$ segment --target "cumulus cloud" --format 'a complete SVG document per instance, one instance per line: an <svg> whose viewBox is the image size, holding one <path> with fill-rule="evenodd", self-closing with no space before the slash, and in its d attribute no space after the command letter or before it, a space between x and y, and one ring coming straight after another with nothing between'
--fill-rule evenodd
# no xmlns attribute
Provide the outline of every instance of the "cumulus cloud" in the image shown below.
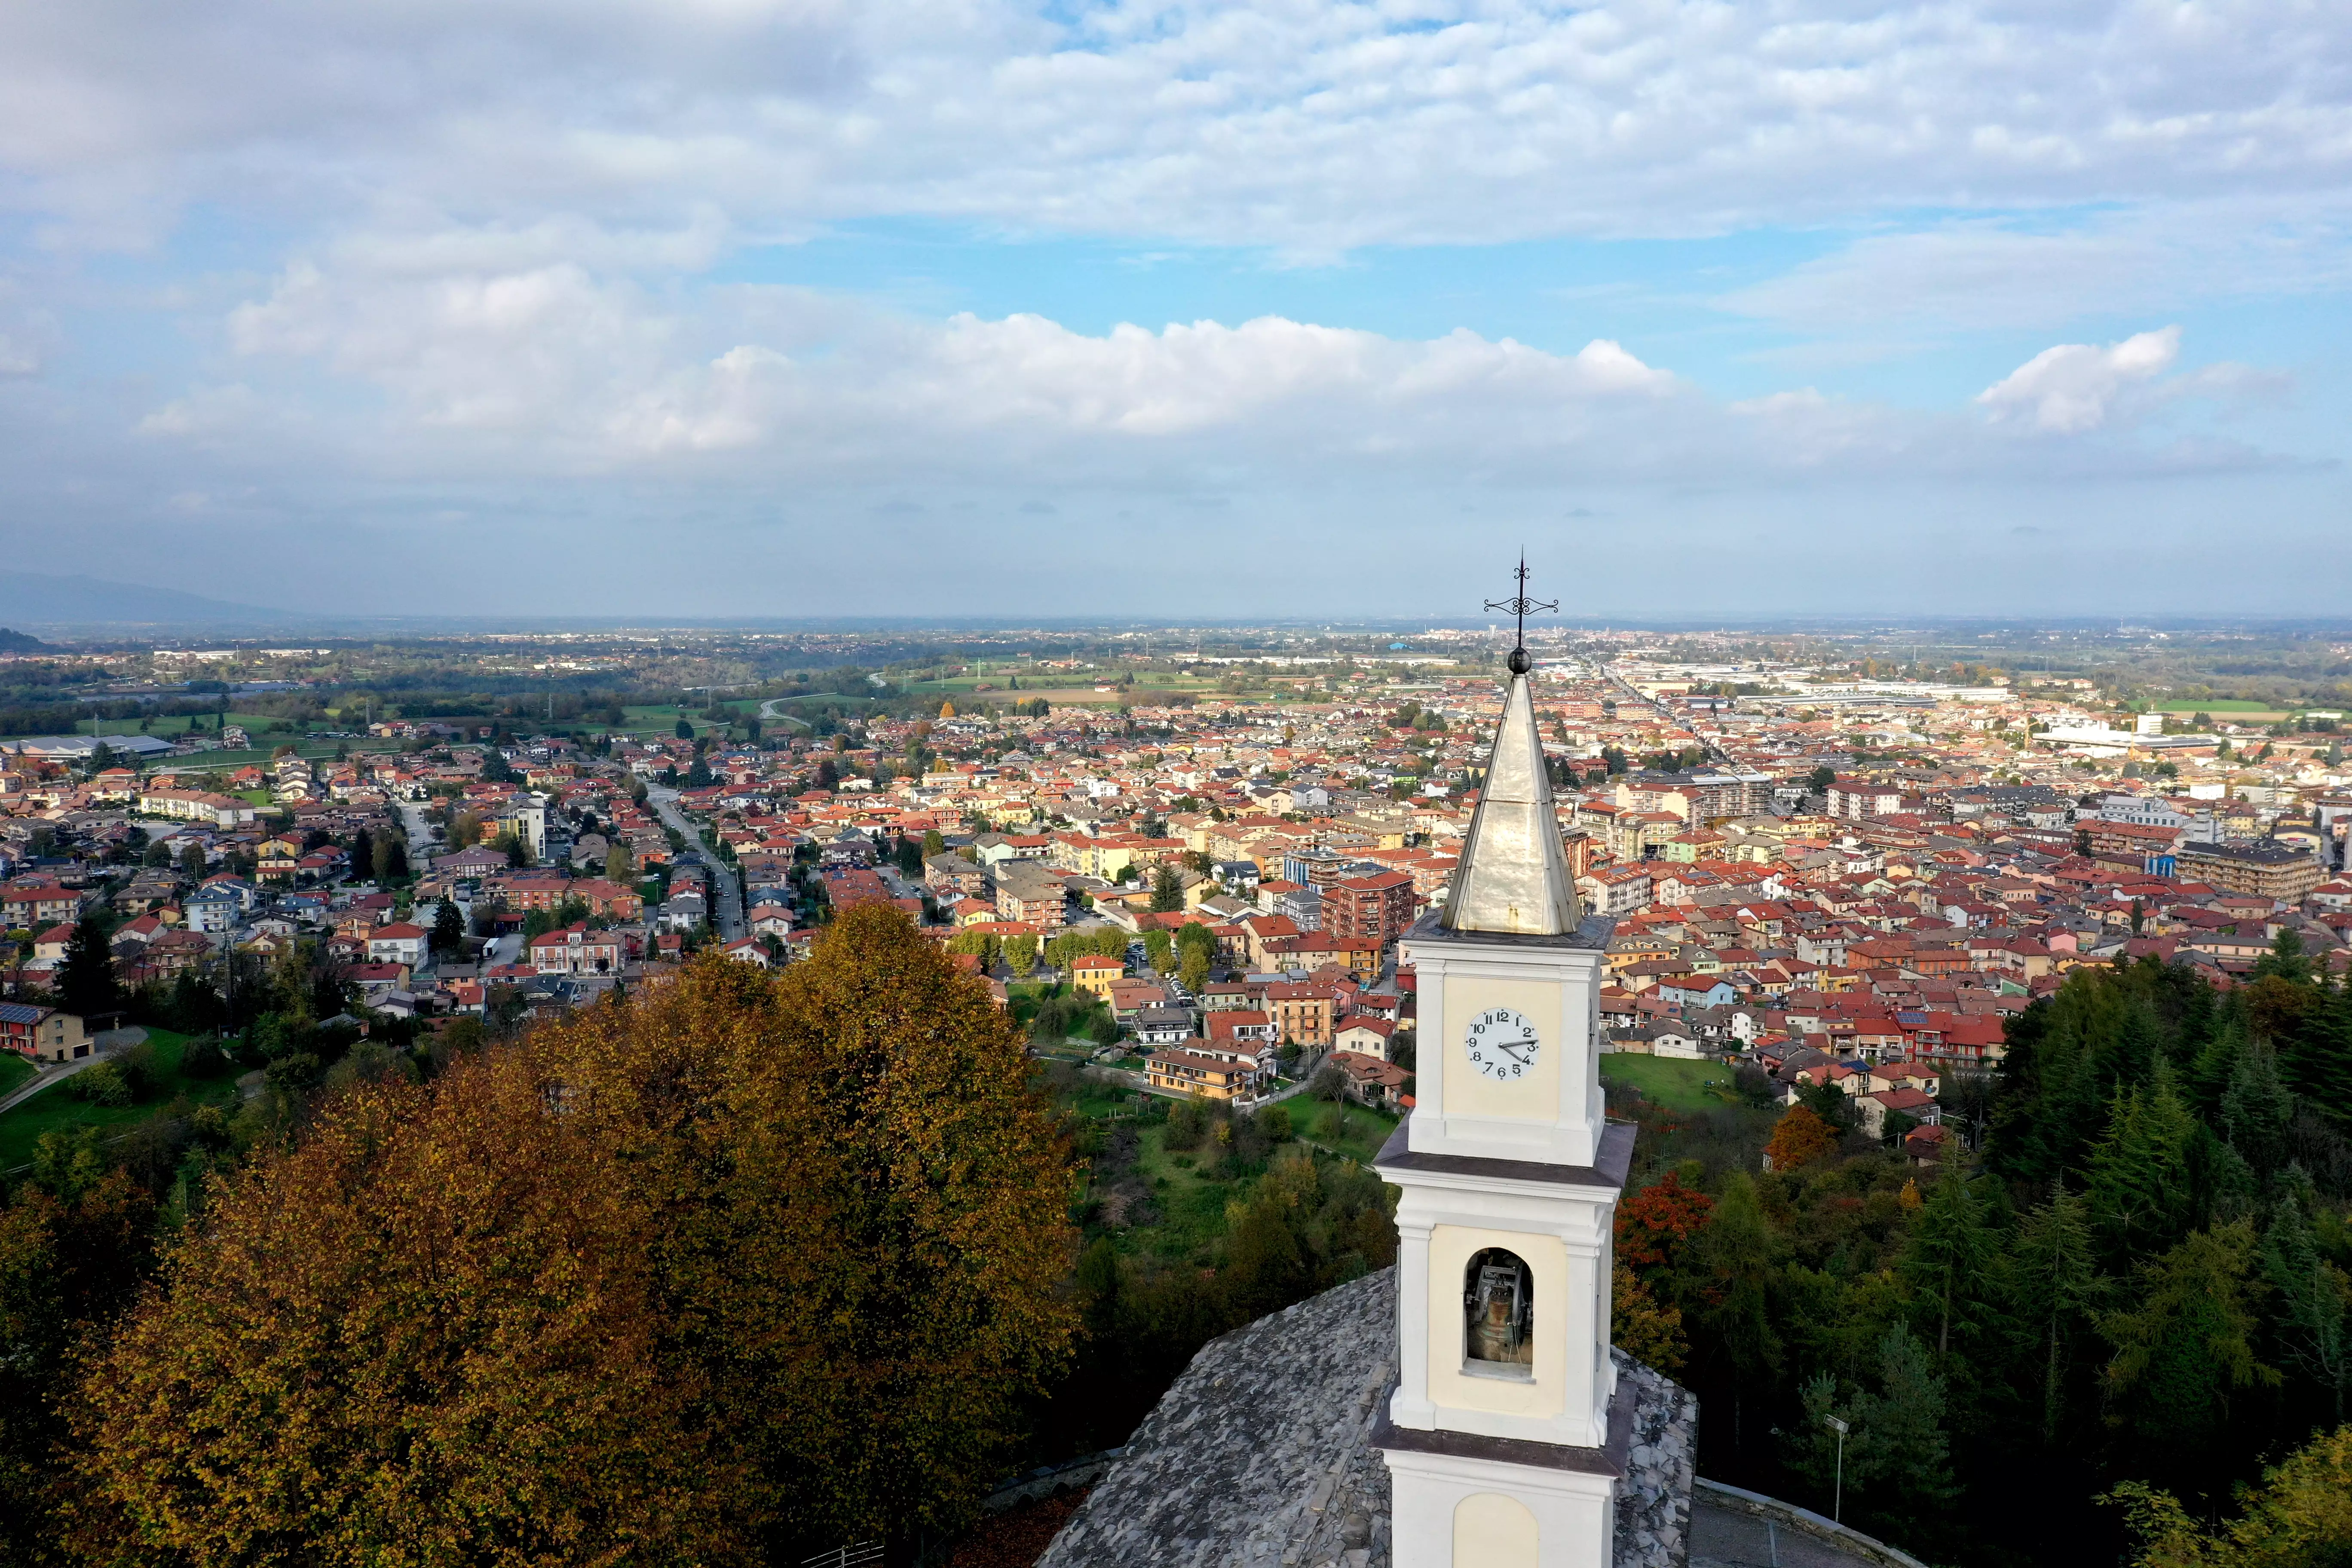
<svg viewBox="0 0 2352 1568"><path fill-rule="evenodd" d="M949 442L1005 469L1052 450L1065 462L1099 461L1076 448L1102 444L1261 456L1339 454L1368 463L1454 458L1509 463L1545 462L1609 443L1635 426L1664 433L1659 409L1706 406L1691 388L1608 339L1563 355L1463 330L1422 342L1270 316L1229 325L1211 320L1083 333L1034 312L926 321L835 297L781 288L731 288L683 302L569 265L443 275L303 263L288 268L268 294L229 312L227 342L250 364L318 363L383 394L381 440L427 463L473 451L564 472L737 452L756 462L794 461L835 471L887 471ZM227 402L186 397L148 416L151 434L209 429Z"/></svg>
<svg viewBox="0 0 2352 1568"><path fill-rule="evenodd" d="M2062 344L2047 349L1978 395L1977 401L1995 420L2021 424L2042 432L2075 435L2106 424L2112 410L2131 389L2148 384L2171 367L2179 356L2180 332L2178 325L2137 334L2111 345Z"/></svg>

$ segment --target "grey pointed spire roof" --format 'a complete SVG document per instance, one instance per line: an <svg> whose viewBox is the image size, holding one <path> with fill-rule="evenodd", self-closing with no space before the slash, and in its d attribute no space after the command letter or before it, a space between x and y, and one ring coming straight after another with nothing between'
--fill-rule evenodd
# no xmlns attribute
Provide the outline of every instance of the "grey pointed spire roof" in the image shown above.
<svg viewBox="0 0 2352 1568"><path fill-rule="evenodd" d="M1481 792L1454 877L1443 924L1449 931L1562 936L1578 931L1582 912L1566 858L1527 676L1514 668Z"/></svg>

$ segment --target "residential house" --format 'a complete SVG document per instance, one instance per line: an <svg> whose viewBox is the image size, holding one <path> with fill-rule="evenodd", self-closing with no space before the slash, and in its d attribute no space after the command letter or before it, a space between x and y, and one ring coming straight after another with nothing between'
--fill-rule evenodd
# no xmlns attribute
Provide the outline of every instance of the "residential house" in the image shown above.
<svg viewBox="0 0 2352 1568"><path fill-rule="evenodd" d="M429 933L424 927L405 922L394 922L376 927L367 936L367 952L370 963L404 964L413 971L424 966L429 944Z"/></svg>
<svg viewBox="0 0 2352 1568"><path fill-rule="evenodd" d="M56 1064L87 1057L93 1047L81 1017L49 1007L11 1002L0 1004L0 1049L7 1049L29 1060Z"/></svg>
<svg viewBox="0 0 2352 1568"><path fill-rule="evenodd" d="M1146 1078L1150 1088L1160 1092L1228 1100L1244 1092L1255 1074L1252 1065L1176 1048L1155 1051L1146 1058Z"/></svg>

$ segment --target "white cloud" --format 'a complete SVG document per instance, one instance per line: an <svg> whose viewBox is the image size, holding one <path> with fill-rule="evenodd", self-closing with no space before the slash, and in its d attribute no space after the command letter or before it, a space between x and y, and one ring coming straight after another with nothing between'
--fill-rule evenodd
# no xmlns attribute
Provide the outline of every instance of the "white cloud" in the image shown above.
<svg viewBox="0 0 2352 1568"><path fill-rule="evenodd" d="M2046 349L1977 397L1995 420L2023 424L2038 431L2071 435L2095 429L2107 422L2112 409L2131 389L2151 382L2172 366L2179 355L2179 328L2170 325L2105 346L2063 344Z"/></svg>
<svg viewBox="0 0 2352 1568"><path fill-rule="evenodd" d="M700 211L747 233L793 234L836 218L917 213L1039 228L1277 247L1311 255L1372 242L1452 243L1558 234L1675 234L1852 218L1889 208L1986 210L2058 204L2262 198L2279 215L2339 189L2352 165L2352 30L2336 10L2290 0L2236 0L2226 6L1909 4L1860 9L1831 0L1729 6L1701 0L1612 0L1570 10L1538 0L1447 0L1414 5L1129 0L1073 7L1066 24L1012 0L751 0L682 6L648 0L432 0L394 7L235 0L109 17L72 0L20 0L0 10L0 162L21 178L16 203L112 239L153 229L176 205L215 199L299 219L402 206L458 217L676 226Z"/></svg>

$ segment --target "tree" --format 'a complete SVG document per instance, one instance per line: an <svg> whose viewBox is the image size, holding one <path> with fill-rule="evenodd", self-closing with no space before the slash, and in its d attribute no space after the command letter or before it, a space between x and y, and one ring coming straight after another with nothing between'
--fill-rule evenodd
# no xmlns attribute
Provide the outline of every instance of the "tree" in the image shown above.
<svg viewBox="0 0 2352 1568"><path fill-rule="evenodd" d="M1825 764L1813 769L1806 779L1807 793L1813 795L1826 795L1836 782L1835 771Z"/></svg>
<svg viewBox="0 0 2352 1568"><path fill-rule="evenodd" d="M0 1212L0 1493L10 1500L0 1511L0 1561L26 1565L60 1563L65 1523L56 1510L69 1496L61 1473L75 1342L81 1334L102 1332L136 1290L147 1266L154 1232L154 1205L120 1169L110 1169L100 1159L96 1128L46 1133L37 1149L32 1177Z"/></svg>
<svg viewBox="0 0 2352 1568"><path fill-rule="evenodd" d="M89 1019L120 1011L123 1004L123 991L113 965L109 928L99 913L88 911L78 921L57 973L56 989L64 1011Z"/></svg>
<svg viewBox="0 0 2352 1568"><path fill-rule="evenodd" d="M1616 1260L1646 1280L1662 1281L1675 1267L1685 1243L1704 1226L1715 1202L1706 1194L1684 1184L1678 1173L1670 1172L1658 1182L1637 1192L1618 1205L1614 1222Z"/></svg>
<svg viewBox="0 0 2352 1568"><path fill-rule="evenodd" d="M1632 1271L1621 1257L1612 1266L1611 1342L1635 1360L1668 1375L1679 1370L1689 1352L1683 1328L1683 1313L1678 1307L1662 1304L1644 1279Z"/></svg>
<svg viewBox="0 0 2352 1568"><path fill-rule="evenodd" d="M1149 907L1153 913L1181 912L1184 903L1182 884L1174 867L1163 863L1154 871Z"/></svg>
<svg viewBox="0 0 2352 1568"><path fill-rule="evenodd" d="M2317 1437L2276 1467L2263 1470L2262 1484L2240 1494L2241 1517L2218 1531L2198 1521L2175 1496L2136 1481L2119 1485L2106 1500L2123 1506L2130 1530L2141 1541L2135 1568L2334 1568L2352 1556L2352 1426Z"/></svg>
<svg viewBox="0 0 2352 1568"><path fill-rule="evenodd" d="M607 849L604 865L604 875L607 879L626 888L635 879L635 871L633 854L625 843L613 842Z"/></svg>
<svg viewBox="0 0 2352 1568"><path fill-rule="evenodd" d="M1690 1242L1691 1268L1701 1286L1695 1315L1706 1341L1693 1346L1733 1392L1732 1420L1734 1448L1739 1446L1748 1390L1767 1387L1780 1369L1781 1346L1771 1324L1769 1306L1780 1244L1766 1218L1755 1184L1744 1172L1732 1175L1705 1225Z"/></svg>
<svg viewBox="0 0 2352 1568"><path fill-rule="evenodd" d="M192 842L184 847L180 854L178 865L182 875L193 879L201 879L207 874L208 864L205 847L199 843Z"/></svg>
<svg viewBox="0 0 2352 1568"><path fill-rule="evenodd" d="M1174 964L1174 942L1168 931L1160 928L1153 928L1143 934L1147 961L1156 973L1165 975Z"/></svg>
<svg viewBox="0 0 2352 1568"><path fill-rule="evenodd" d="M464 951L466 936L465 920L455 899L446 896L438 901L430 937L430 945L435 952L442 954L458 953Z"/></svg>
<svg viewBox="0 0 2352 1568"><path fill-rule="evenodd" d="M1947 1365L1958 1325L1958 1337L1967 1343L1980 1336L1996 1296L1994 1289L2001 1240L1988 1221L1985 1206L1965 1177L1957 1171L1946 1173L1930 1190L1914 1224L1900 1260L1899 1272L1932 1321L1937 1365Z"/></svg>
<svg viewBox="0 0 2352 1568"><path fill-rule="evenodd" d="M1835 1130L1805 1104L1791 1106L1778 1121L1766 1151L1773 1171L1794 1170L1835 1152L1839 1142Z"/></svg>
<svg viewBox="0 0 2352 1568"><path fill-rule="evenodd" d="M2055 1184L2050 1202L2032 1210L2021 1225L2013 1279L2021 1335L2026 1338L2041 1387L2041 1432L2045 1446L2056 1444L2079 1352L2106 1295L2107 1280L2098 1273L2087 1201L2081 1194L2069 1191L2063 1181Z"/></svg>
<svg viewBox="0 0 2352 1568"><path fill-rule="evenodd" d="M373 852L373 868L376 880L382 885L405 879L411 874L404 838L397 832L386 832L376 840Z"/></svg>
<svg viewBox="0 0 2352 1568"><path fill-rule="evenodd" d="M1196 994L1208 981L1210 966L1208 955L1203 949L1195 946L1184 948L1179 964L1179 982L1186 991Z"/></svg>
<svg viewBox="0 0 2352 1568"><path fill-rule="evenodd" d="M2179 1237L2193 1220L2189 1151L2198 1129L2167 1080L2146 1091L2137 1087L2117 1090L2112 1100L2109 1130L2092 1151L2088 1196L2095 1226L2116 1258L2152 1257Z"/></svg>
<svg viewBox="0 0 2352 1568"><path fill-rule="evenodd" d="M1003 943L1003 956L1015 975L1026 979L1034 970L1038 961L1039 942L1034 935L1016 935L1005 939Z"/></svg>
<svg viewBox="0 0 2352 1568"><path fill-rule="evenodd" d="M2248 1049L2241 1058L2221 1101L2221 1121L2230 1144L2259 1177L2266 1178L2286 1160L2288 1123L2293 1120L2294 1102L2280 1079L2274 1056L2268 1047L2257 1047Z"/></svg>
<svg viewBox="0 0 2352 1568"><path fill-rule="evenodd" d="M682 715L676 721L674 727L675 738L685 741L692 741L695 733L694 727L688 718Z"/></svg>
<svg viewBox="0 0 2352 1568"><path fill-rule="evenodd" d="M1031 1399L1069 1352L1077 1316L1060 1290L1072 1252L1065 1215L1070 1176L1013 1026L893 908L845 910L805 962L778 977L707 955L669 985L619 1004L581 1009L498 1050L453 1058L432 1084L361 1083L324 1107L306 1136L236 1181L89 1377L77 1431L101 1553L168 1536L174 1561L250 1560L262 1541L275 1561L761 1562L847 1539L951 1531L971 1519Z"/></svg>
<svg viewBox="0 0 2352 1568"><path fill-rule="evenodd" d="M943 834L935 827L925 831L923 835L921 855L926 859L945 853L947 847Z"/></svg>
<svg viewBox="0 0 2352 1568"><path fill-rule="evenodd" d="M2253 1273L2256 1246L2252 1222L2244 1221L2196 1232L2140 1270L2141 1302L2131 1310L2108 1314L2100 1329L2115 1351L2105 1375L2116 1421L2135 1441L2145 1461L2158 1471L2194 1474L2228 1430L2233 1394L2280 1383L2280 1373L2258 1361L2254 1342L2261 1325L2253 1306L2262 1284Z"/></svg>
<svg viewBox="0 0 2352 1568"><path fill-rule="evenodd" d="M118 1551L168 1538L178 1561L234 1561L268 1540L273 1560L360 1563L383 1552L552 1563L645 1549L745 1562L747 1544L726 1506L746 1493L750 1465L697 1429L709 1386L667 1343L648 1262L661 1244L659 1209L630 1204L599 1171L600 1141L583 1119L546 1115L546 1066L520 1051L467 1059L426 1093L400 1084L363 1087L333 1102L304 1140L221 1194L157 1295L142 1305L92 1368L76 1422L97 1540Z"/></svg>
<svg viewBox="0 0 2352 1568"><path fill-rule="evenodd" d="M2347 1344L2347 1310L2352 1292L2343 1271L2321 1255L2299 1192L2290 1185L2278 1201L2262 1247L2263 1274L2280 1302L2280 1343L2286 1358L2319 1390L2337 1425L2344 1421L2346 1384L2352 1380L2352 1344Z"/></svg>

